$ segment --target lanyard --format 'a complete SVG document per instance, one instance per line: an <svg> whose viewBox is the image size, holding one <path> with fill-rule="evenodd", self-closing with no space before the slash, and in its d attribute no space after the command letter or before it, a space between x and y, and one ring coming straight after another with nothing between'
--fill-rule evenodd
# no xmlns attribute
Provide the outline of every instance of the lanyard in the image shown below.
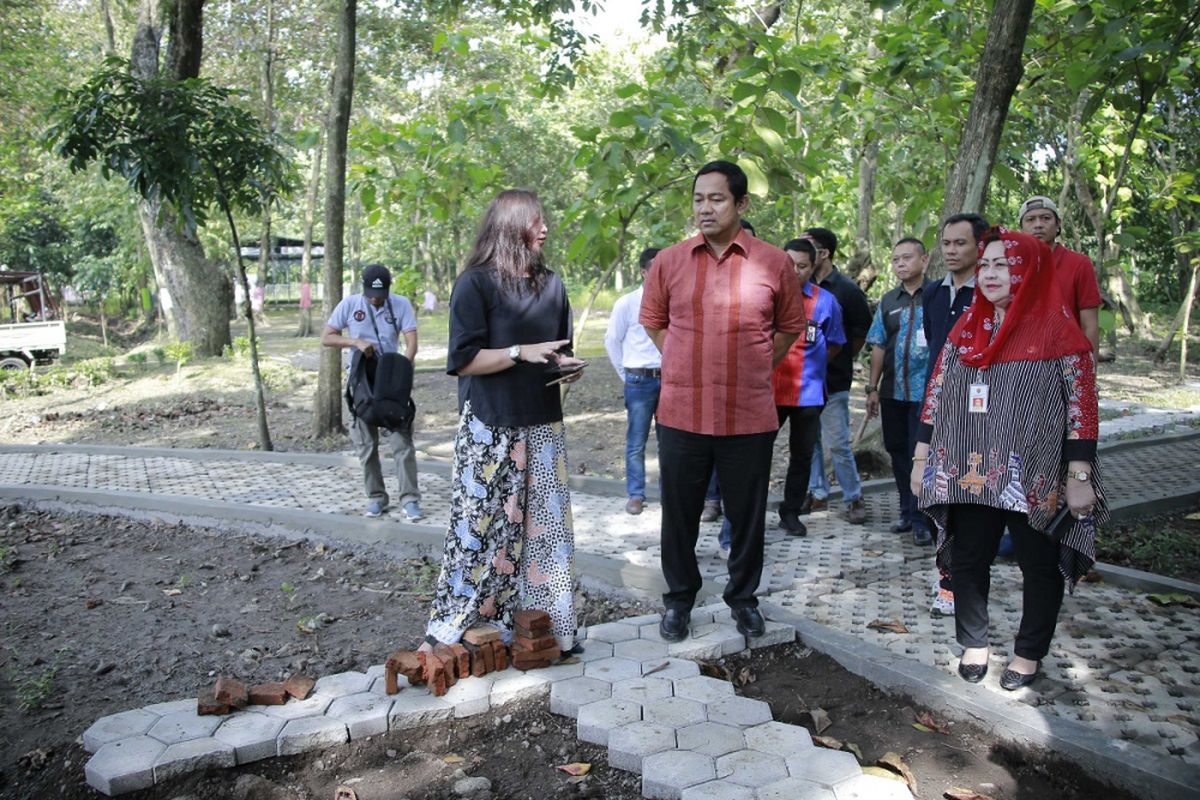
<svg viewBox="0 0 1200 800"><path fill-rule="evenodd" d="M384 345L378 329L375 317L375 308L367 301L367 313L372 323L372 325L381 354L384 352ZM390 297L385 298L385 308L388 312L389 320L395 329L397 334L397 352L399 352L399 332L398 321L391 306Z"/></svg>

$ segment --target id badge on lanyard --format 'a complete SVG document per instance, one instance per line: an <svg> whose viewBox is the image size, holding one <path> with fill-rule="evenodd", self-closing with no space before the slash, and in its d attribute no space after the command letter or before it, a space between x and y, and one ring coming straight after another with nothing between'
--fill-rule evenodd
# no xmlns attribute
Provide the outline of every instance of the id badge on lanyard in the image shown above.
<svg viewBox="0 0 1200 800"><path fill-rule="evenodd" d="M989 393L989 386L981 381L982 375L981 369L977 374L976 382L970 383L968 398L968 411L971 413L987 413L988 409Z"/></svg>

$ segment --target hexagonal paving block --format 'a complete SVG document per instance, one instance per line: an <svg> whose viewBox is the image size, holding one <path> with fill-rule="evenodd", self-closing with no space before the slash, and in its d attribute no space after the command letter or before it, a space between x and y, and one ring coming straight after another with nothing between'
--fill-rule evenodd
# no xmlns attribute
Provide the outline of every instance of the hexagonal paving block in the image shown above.
<svg viewBox="0 0 1200 800"><path fill-rule="evenodd" d="M575 662L566 664L558 664L545 668L534 670L537 674L549 681L556 682L584 676L585 664L581 662Z"/></svg>
<svg viewBox="0 0 1200 800"><path fill-rule="evenodd" d="M820 784L794 777L790 777L781 781L757 789L757 800L838 800L833 790Z"/></svg>
<svg viewBox="0 0 1200 800"><path fill-rule="evenodd" d="M751 788L724 780L718 779L684 789L681 794L681 800L755 800L755 791Z"/></svg>
<svg viewBox="0 0 1200 800"><path fill-rule="evenodd" d="M803 754L814 747L810 734L805 728L776 721L772 721L748 728L744 732L747 747L762 752L781 756L786 758Z"/></svg>
<svg viewBox="0 0 1200 800"><path fill-rule="evenodd" d="M715 764L713 759L698 753L686 751L666 751L650 755L644 758L642 764L642 790L644 798L657 798L661 800L679 800L683 790L689 787L715 779Z"/></svg>
<svg viewBox="0 0 1200 800"><path fill-rule="evenodd" d="M742 730L737 727L722 724L718 722L707 721L679 728L677 734L680 749L690 750L714 757L744 749L746 745Z"/></svg>
<svg viewBox="0 0 1200 800"><path fill-rule="evenodd" d="M643 705L643 720L665 724L678 728L705 721L707 718L704 704L684 698L672 697L649 701Z"/></svg>
<svg viewBox="0 0 1200 800"><path fill-rule="evenodd" d="M613 698L629 699L641 702L673 696L673 683L672 679L655 676L626 679L613 683L612 694Z"/></svg>
<svg viewBox="0 0 1200 800"><path fill-rule="evenodd" d="M223 722L224 717L214 715L198 716L194 710L189 711L179 711L165 715L156 721L147 731L148 735L168 745L199 738L209 737Z"/></svg>
<svg viewBox="0 0 1200 800"><path fill-rule="evenodd" d="M760 637L746 637L747 646L751 649L758 649L771 646L790 643L796 639L796 632L794 626L784 623L767 621L764 634Z"/></svg>
<svg viewBox="0 0 1200 800"><path fill-rule="evenodd" d="M254 711L244 711L227 718L212 736L215 740L231 746L234 750L236 763L243 764L277 755L278 749L276 738L284 726L286 721Z"/></svg>
<svg viewBox="0 0 1200 800"><path fill-rule="evenodd" d="M394 701L391 697L377 695L370 692L361 692L339 698L332 703L326 713L327 717L336 719L344 723L347 727L350 739L357 739L387 732L389 717Z"/></svg>
<svg viewBox="0 0 1200 800"><path fill-rule="evenodd" d="M172 713L184 711L195 711L197 707L197 701L195 697L163 702L144 706L141 710L154 714L161 717Z"/></svg>
<svg viewBox="0 0 1200 800"><path fill-rule="evenodd" d="M490 695L491 687L496 679L496 674L492 673L481 677L472 677L461 679L441 698L455 707L455 718L462 718L488 712L490 705Z"/></svg>
<svg viewBox="0 0 1200 800"><path fill-rule="evenodd" d="M696 662L685 659L671 657L664 659L652 659L642 662L642 673L644 677L682 678L700 675L699 666Z"/></svg>
<svg viewBox="0 0 1200 800"><path fill-rule="evenodd" d="M641 676L641 663L637 661L617 657L590 662L585 665L584 676L608 681L610 683Z"/></svg>
<svg viewBox="0 0 1200 800"><path fill-rule="evenodd" d="M598 640L588 640L583 646L583 652L573 656L578 659L580 663L586 663L606 658L614 657L614 644Z"/></svg>
<svg viewBox="0 0 1200 800"><path fill-rule="evenodd" d="M638 627L620 622L611 622L589 626L587 630L587 641L595 640L613 643L639 638Z"/></svg>
<svg viewBox="0 0 1200 800"><path fill-rule="evenodd" d="M720 636L710 636L700 639L690 636L686 639L668 644L668 655L672 657L704 661L711 661L721 658L723 654L723 643Z"/></svg>
<svg viewBox="0 0 1200 800"><path fill-rule="evenodd" d="M334 699L353 694L365 692L369 690L372 680L367 674L353 671L324 676L318 679L314 687L314 693L326 695Z"/></svg>
<svg viewBox="0 0 1200 800"><path fill-rule="evenodd" d="M636 661L647 661L653 658L667 658L667 642L656 642L649 639L635 639L627 642L618 642L613 645L613 655L619 658L627 658Z"/></svg>
<svg viewBox="0 0 1200 800"><path fill-rule="evenodd" d="M708 702L725 697L735 695L735 690L731 682L706 676L697 676L675 680L675 695L703 702Z"/></svg>
<svg viewBox="0 0 1200 800"><path fill-rule="evenodd" d="M580 740L601 745L607 745L610 733L613 729L641 720L642 706L636 700L608 698L581 706L577 718L577 735Z"/></svg>
<svg viewBox="0 0 1200 800"><path fill-rule="evenodd" d="M588 677L580 677L553 683L550 694L550 707L552 713L575 718L581 706L611 697L611 682Z"/></svg>
<svg viewBox="0 0 1200 800"><path fill-rule="evenodd" d="M747 749L742 749L717 758L717 774L719 778L748 787L757 788L790 777L783 757Z"/></svg>
<svg viewBox="0 0 1200 800"><path fill-rule="evenodd" d="M767 722L772 720L772 714L769 706L766 702L737 696L730 696L716 699L708 703L710 719L719 720L728 724L747 727Z"/></svg>
<svg viewBox="0 0 1200 800"><path fill-rule="evenodd" d="M713 623L694 626L691 638L696 641L715 640L719 642L721 648L720 652L722 656L734 654L746 649L746 639L732 623Z"/></svg>
<svg viewBox="0 0 1200 800"><path fill-rule="evenodd" d="M672 726L642 721L622 726L610 731L608 742L608 761L611 767L635 773L641 773L643 759L650 754L676 749L676 731Z"/></svg>
<svg viewBox="0 0 1200 800"><path fill-rule="evenodd" d="M490 688L490 703L494 707L520 700L542 698L549 693L552 681L541 674L545 670L532 670L524 672L513 669L494 674L495 679Z"/></svg>
<svg viewBox="0 0 1200 800"><path fill-rule="evenodd" d="M630 617L620 620L622 623L639 627L646 625L650 625L657 626L661 620L661 614L655 613Z"/></svg>
<svg viewBox="0 0 1200 800"><path fill-rule="evenodd" d="M659 622L655 622L650 624L643 624L638 626L639 638L645 640L659 642L664 644L668 644L661 636L659 629Z"/></svg>
<svg viewBox="0 0 1200 800"><path fill-rule="evenodd" d="M809 751L786 759L790 776L831 788L841 782L862 774L857 760L853 754L843 751L835 751L823 748L814 748Z"/></svg>
<svg viewBox="0 0 1200 800"><path fill-rule="evenodd" d="M288 700L286 704L275 706L267 706L262 708L262 713L279 719L290 720L323 715L333 701L332 697L319 694L314 694L302 701L293 699Z"/></svg>
<svg viewBox="0 0 1200 800"><path fill-rule="evenodd" d="M110 742L143 734L159 719L159 715L140 709L136 709L103 717L94 722L82 735L84 749L90 753L95 753L101 747Z"/></svg>
<svg viewBox="0 0 1200 800"><path fill-rule="evenodd" d="M894 780L874 775L863 774L838 784L834 792L838 800L912 800L912 795L905 781L901 780Z"/></svg>
<svg viewBox="0 0 1200 800"><path fill-rule="evenodd" d="M154 765L154 778L156 783L163 782L177 776L204 769L221 769L235 766L236 762L235 752L232 746L214 738L204 738L185 741L168 746L157 758Z"/></svg>
<svg viewBox="0 0 1200 800"><path fill-rule="evenodd" d="M153 766L156 759L167 747L159 740L144 735L140 735L105 744L85 764L85 775L88 785L107 795L116 795L150 787L154 783Z"/></svg>
<svg viewBox="0 0 1200 800"><path fill-rule="evenodd" d="M279 755L284 756L344 743L349 739L346 725L339 720L325 717L306 717L288 721L278 736Z"/></svg>
<svg viewBox="0 0 1200 800"><path fill-rule="evenodd" d="M392 709L389 715L389 730L397 730L422 727L450 719L454 713L454 706L437 697L418 689L404 691L395 696Z"/></svg>

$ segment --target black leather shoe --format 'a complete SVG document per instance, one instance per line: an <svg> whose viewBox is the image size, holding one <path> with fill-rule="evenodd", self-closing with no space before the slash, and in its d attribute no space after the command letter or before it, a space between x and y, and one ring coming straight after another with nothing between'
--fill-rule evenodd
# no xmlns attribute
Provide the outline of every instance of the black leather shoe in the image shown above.
<svg viewBox="0 0 1200 800"><path fill-rule="evenodd" d="M928 546L933 544L933 538L932 533L930 530L923 528L914 528L912 535L914 544L920 546Z"/></svg>
<svg viewBox="0 0 1200 800"><path fill-rule="evenodd" d="M689 634L690 616L690 610L667 609L663 615L659 628L661 638L668 642L675 642L685 640Z"/></svg>
<svg viewBox="0 0 1200 800"><path fill-rule="evenodd" d="M754 607L731 608L731 614L738 631L745 636L752 637L762 637L765 632L765 621L758 609Z"/></svg>
<svg viewBox="0 0 1200 800"><path fill-rule="evenodd" d="M806 526L801 522L796 512L785 510L780 510L779 513L780 528L784 530L787 534L794 536L807 536L807 531Z"/></svg>
<svg viewBox="0 0 1200 800"><path fill-rule="evenodd" d="M1040 669L1031 674L1023 674L1010 669L1005 669L1002 674L1000 680L1000 687L1008 691L1014 691L1020 688L1031 685L1040 675Z"/></svg>
<svg viewBox="0 0 1200 800"><path fill-rule="evenodd" d="M957 669L958 673L963 680L969 683L979 683L986 676L988 669L988 664L968 665L964 664L960 661Z"/></svg>
<svg viewBox="0 0 1200 800"><path fill-rule="evenodd" d="M909 520L899 519L891 524L890 529L891 533L903 533L911 531L913 528L912 524Z"/></svg>

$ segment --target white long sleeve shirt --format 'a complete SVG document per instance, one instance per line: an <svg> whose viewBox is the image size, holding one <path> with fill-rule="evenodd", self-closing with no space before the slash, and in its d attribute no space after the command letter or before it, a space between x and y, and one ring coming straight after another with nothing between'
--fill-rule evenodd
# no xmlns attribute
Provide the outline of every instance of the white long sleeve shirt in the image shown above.
<svg viewBox="0 0 1200 800"><path fill-rule="evenodd" d="M661 367L661 354L638 321L644 288L640 287L618 299L614 305L604 341L611 364L623 381L626 368L652 369Z"/></svg>

